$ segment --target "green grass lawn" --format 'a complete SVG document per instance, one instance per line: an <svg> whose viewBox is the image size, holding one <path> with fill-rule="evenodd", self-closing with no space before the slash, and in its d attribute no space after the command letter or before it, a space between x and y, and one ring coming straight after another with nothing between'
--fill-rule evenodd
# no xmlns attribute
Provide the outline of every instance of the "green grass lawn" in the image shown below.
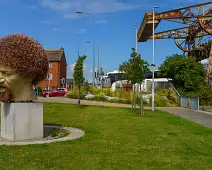
<svg viewBox="0 0 212 170"><path fill-rule="evenodd" d="M76 127L85 131L85 136L76 140L58 143L22 146L0 146L0 169L37 169L41 170L46 169L66 169L71 170L80 169L119 169L117 170L130 169L188 169L212 169L212 130L193 123L161 111L155 111L154 113L150 111L146 111L145 118L141 118L129 109L125 109L101 107L84 106L81 108L77 108L76 105L45 103L45 123Z"/></svg>

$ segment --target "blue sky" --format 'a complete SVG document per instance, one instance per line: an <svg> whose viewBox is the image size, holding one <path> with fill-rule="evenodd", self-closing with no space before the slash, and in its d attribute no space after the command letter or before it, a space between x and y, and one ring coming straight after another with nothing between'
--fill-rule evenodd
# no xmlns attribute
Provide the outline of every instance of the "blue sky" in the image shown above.
<svg viewBox="0 0 212 170"><path fill-rule="evenodd" d="M138 21L139 28L145 12L151 12L154 5L158 5L160 8L156 10L160 12L210 1L196 0L32 0L2 0L0 3L1 8L0 13L1 18L0 23L1 27L0 36L2 37L9 34L20 33L33 37L41 43L45 49L58 49L62 46L64 47L69 67L69 78L72 73L71 69L72 69L77 58L77 47L79 46L81 56L82 54L89 55L85 62L85 77L91 81L92 57L93 59L92 45L85 42L89 41L93 41L93 40L102 42L100 46L100 63L103 68L106 62L107 71L117 70L120 63L129 59L132 47L135 47L135 22ZM183 53L176 46L173 40L159 40L155 42L155 61L156 65L160 65L168 55L175 53ZM138 43L139 51L144 59L152 63L152 40L145 43ZM175 24L163 22L156 31L166 30L175 27ZM92 23L93 15L78 15L74 13L77 11L90 12L95 13L94 18L95 24ZM97 60L97 47L96 49L96 62Z"/></svg>

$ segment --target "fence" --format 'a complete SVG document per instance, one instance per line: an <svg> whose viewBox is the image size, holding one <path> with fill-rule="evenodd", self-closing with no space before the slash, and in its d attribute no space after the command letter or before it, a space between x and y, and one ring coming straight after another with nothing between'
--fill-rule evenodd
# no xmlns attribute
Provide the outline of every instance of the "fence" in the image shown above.
<svg viewBox="0 0 212 170"><path fill-rule="evenodd" d="M154 82L154 86L155 90L160 89L171 89L169 88L173 89L174 92L178 98L180 98L180 94L178 92L172 84L173 83L161 82ZM142 88L144 92L145 90L147 93L147 91L151 92L152 88L152 82L149 82L145 84L142 84Z"/></svg>
<svg viewBox="0 0 212 170"><path fill-rule="evenodd" d="M181 96L181 100L180 104L181 102L181 107L188 108L194 110L199 110L199 98L192 98Z"/></svg>
<svg viewBox="0 0 212 170"><path fill-rule="evenodd" d="M186 108L188 108L194 110L199 110L199 98L193 98L182 96L180 96L180 95L173 85L172 83L168 83L158 82L156 83L155 84L155 89L169 89L169 88L173 89L173 90L176 95L176 97L177 95L179 100L180 98L180 106ZM150 83L148 86L148 88L149 90L152 86Z"/></svg>

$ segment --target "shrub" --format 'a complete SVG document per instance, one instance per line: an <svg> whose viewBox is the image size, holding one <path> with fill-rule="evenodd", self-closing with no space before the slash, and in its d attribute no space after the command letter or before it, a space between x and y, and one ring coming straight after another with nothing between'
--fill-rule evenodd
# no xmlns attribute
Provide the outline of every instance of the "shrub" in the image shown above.
<svg viewBox="0 0 212 170"><path fill-rule="evenodd" d="M103 91L94 87L90 87L90 92L91 94L86 96L86 89L82 87L81 92L81 99L85 99L85 95L87 100L106 101L112 103L119 103L132 104L133 98L133 91L122 91L124 90L116 91L111 90L113 89L107 88ZM172 89L158 89L160 90L156 90L155 99L155 106L158 107L164 107L177 106L179 105L179 101L175 93ZM67 95L70 98L78 99L78 90L79 89L75 88ZM141 101L140 96L140 92L136 92L136 104L139 105L140 105ZM146 106L151 106L151 98L150 96L149 105L148 102L145 100L143 100L143 104Z"/></svg>
<svg viewBox="0 0 212 170"><path fill-rule="evenodd" d="M168 101L168 99L167 101L164 97L160 96L155 96L154 105L156 107L167 107L171 106ZM152 106L152 97L150 97L150 101L149 106Z"/></svg>
<svg viewBox="0 0 212 170"><path fill-rule="evenodd" d="M179 102L180 102L179 98L176 94L172 88L168 88L170 89L157 89L155 93L159 96L163 97L162 101L163 99L167 100L168 98L168 103L171 105L179 106Z"/></svg>
<svg viewBox="0 0 212 170"><path fill-rule="evenodd" d="M206 86L201 86L200 88L195 91L185 91L182 89L178 89L179 92L181 96L191 97L195 97L195 98L199 97L200 99L200 105L209 106L211 106L212 104L212 88L210 88Z"/></svg>
<svg viewBox="0 0 212 170"><path fill-rule="evenodd" d="M110 96L113 97L114 95L114 93L112 89L110 88L106 88L104 89L104 93L106 96Z"/></svg>
<svg viewBox="0 0 212 170"><path fill-rule="evenodd" d="M88 100L95 100L95 97L97 96L90 94L89 94L85 96L85 99Z"/></svg>
<svg viewBox="0 0 212 170"><path fill-rule="evenodd" d="M123 92L124 94L123 90L118 90L120 91L115 91L114 97L123 98L124 95Z"/></svg>
<svg viewBox="0 0 212 170"><path fill-rule="evenodd" d="M167 91L167 95L166 96L167 98L175 103L177 103L179 99L178 98L173 89L171 88L170 87Z"/></svg>
<svg viewBox="0 0 212 170"><path fill-rule="evenodd" d="M98 95L101 91L102 92L101 90L95 87L91 86L89 90L90 93L94 95Z"/></svg>
<svg viewBox="0 0 212 170"><path fill-rule="evenodd" d="M78 88L74 87L67 95L68 98L77 99L78 97ZM81 94L80 98L83 99L85 99L86 93L86 89L83 87L81 87Z"/></svg>
<svg viewBox="0 0 212 170"><path fill-rule="evenodd" d="M100 92L97 96L96 94L96 100L99 101L105 101L106 100L106 96L105 96L104 92Z"/></svg>
<svg viewBox="0 0 212 170"><path fill-rule="evenodd" d="M132 92L124 91L123 98L125 101L123 101L127 104L131 104L133 99L133 93Z"/></svg>
<svg viewBox="0 0 212 170"><path fill-rule="evenodd" d="M167 90L165 89L158 89L154 92L160 96L167 96Z"/></svg>

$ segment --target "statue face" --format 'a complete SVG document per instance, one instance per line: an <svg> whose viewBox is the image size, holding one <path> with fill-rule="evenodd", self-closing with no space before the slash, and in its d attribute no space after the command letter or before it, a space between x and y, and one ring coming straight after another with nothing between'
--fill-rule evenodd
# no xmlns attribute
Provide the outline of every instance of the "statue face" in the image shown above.
<svg viewBox="0 0 212 170"><path fill-rule="evenodd" d="M23 92L23 88L27 85L25 84L29 84L30 79L29 81L26 77L24 77L19 74L14 70L10 68L0 65L0 101L4 102L8 102L12 100L14 99L12 98L16 98L20 95L24 95ZM22 94L19 93L21 92Z"/></svg>

